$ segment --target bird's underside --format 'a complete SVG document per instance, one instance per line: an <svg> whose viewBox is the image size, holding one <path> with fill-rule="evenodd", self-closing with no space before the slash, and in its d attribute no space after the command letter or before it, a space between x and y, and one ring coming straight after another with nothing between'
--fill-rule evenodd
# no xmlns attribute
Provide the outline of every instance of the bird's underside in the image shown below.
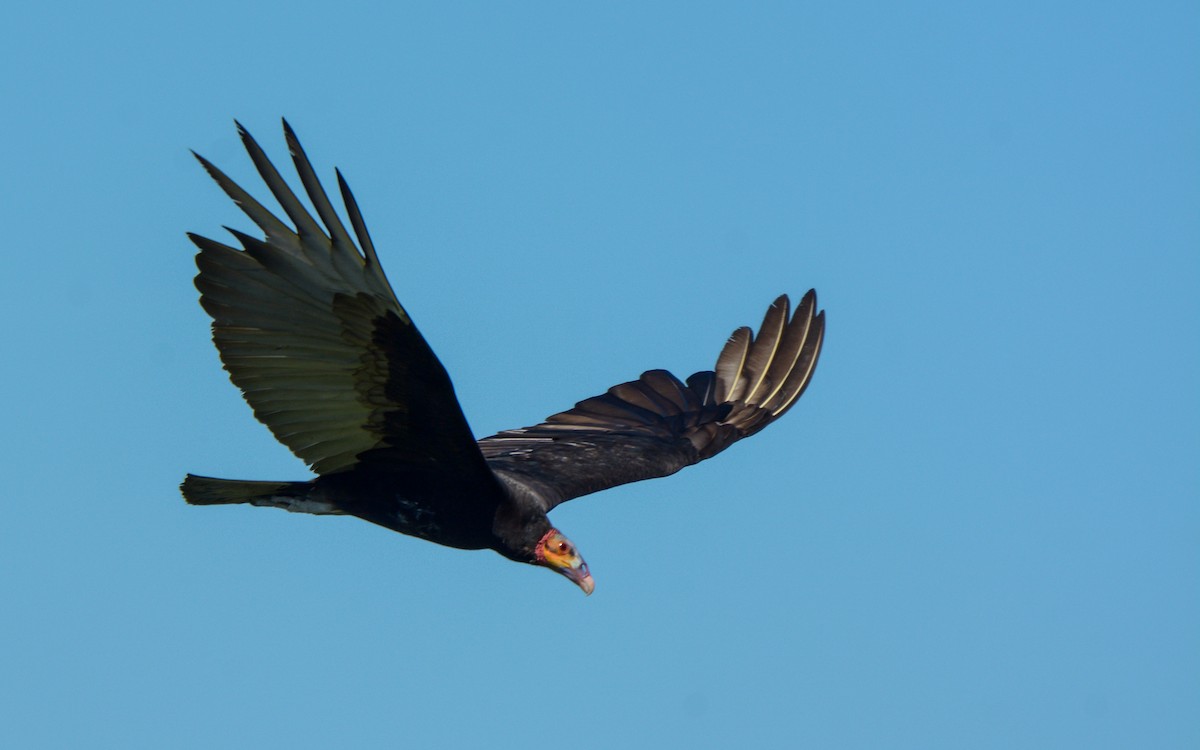
<svg viewBox="0 0 1200 750"><path fill-rule="evenodd" d="M309 513L353 515L403 533L455 547L493 549L512 559L551 567L591 592L591 576L574 546L550 524L545 514L561 502L625 483L663 476L716 454L738 440L758 432L792 407L809 383L821 349L825 320L810 289L792 314L786 294L770 305L757 334L743 326L729 337L712 371L697 372L683 382L664 370L652 370L530 427L508 430L476 441L458 404L450 378L391 290L355 201L340 173L336 175L353 234L343 224L287 122L284 135L315 219L244 128L238 131L259 173L290 223L283 222L201 156L201 164L265 235L261 239L230 229L240 248L195 235L201 304L213 319L213 338L225 367L258 418L319 476L307 482L258 482L188 476L181 489L191 504L250 503Z"/></svg>

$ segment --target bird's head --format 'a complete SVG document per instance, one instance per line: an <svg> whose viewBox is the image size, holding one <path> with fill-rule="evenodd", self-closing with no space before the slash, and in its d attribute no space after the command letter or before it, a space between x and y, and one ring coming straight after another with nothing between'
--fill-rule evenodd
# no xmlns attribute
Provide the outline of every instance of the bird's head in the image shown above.
<svg viewBox="0 0 1200 750"><path fill-rule="evenodd" d="M544 566L566 577L577 585L589 596L594 589L594 581L589 572L587 564L579 554L574 544L556 529L552 528L538 541L534 551L536 564Z"/></svg>

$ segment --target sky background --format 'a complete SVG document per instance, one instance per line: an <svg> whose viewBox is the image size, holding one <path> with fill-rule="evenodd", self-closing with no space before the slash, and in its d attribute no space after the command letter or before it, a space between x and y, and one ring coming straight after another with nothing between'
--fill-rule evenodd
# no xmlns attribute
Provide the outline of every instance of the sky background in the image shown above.
<svg viewBox="0 0 1200 750"><path fill-rule="evenodd" d="M0 746L18 748L492 747L1193 748L1200 746L1200 14L1195 2L819 3L248 3L22 4L6 9L0 57L0 212L4 219L4 398L0 410ZM562 578L485 553L445 549L347 518L306 517L257 508L186 507L176 490L184 472L257 479L305 479L307 469L258 424L220 367L194 287L189 229L219 238L222 225L253 228L188 155L193 147L265 198L232 126L238 117L287 170L279 117L289 117L327 185L336 164L351 181L395 289L449 370L476 434L529 424L656 366L684 375L709 367L734 327L757 323L774 296L817 288L829 319L826 346L812 386L788 417L702 466L566 504L551 516L587 556L598 585L589 599Z"/></svg>

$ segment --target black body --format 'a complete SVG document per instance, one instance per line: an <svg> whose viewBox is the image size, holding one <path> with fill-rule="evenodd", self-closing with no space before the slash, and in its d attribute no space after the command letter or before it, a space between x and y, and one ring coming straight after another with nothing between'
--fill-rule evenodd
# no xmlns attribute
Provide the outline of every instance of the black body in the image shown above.
<svg viewBox="0 0 1200 750"><path fill-rule="evenodd" d="M251 503L302 512L353 515L402 533L458 548L491 548L517 561L536 562L534 546L552 528L545 514L561 502L628 482L668 475L717 453L775 420L793 405L809 383L821 348L825 320L810 289L792 316L788 297L780 296L768 310L758 334L739 327L728 340L713 371L697 372L684 383L665 371L655 369L530 427L510 430L476 441L458 404L450 378L392 292L354 199L339 172L338 181L354 236L344 227L287 122L284 133L300 179L320 221L314 218L249 135L239 126L240 135L263 180L290 220L286 225L205 159L196 156L222 188L266 235L261 240L231 229L240 249L195 235L200 302L213 319L213 338L226 368L261 422L319 475L311 482L256 482L188 476L181 489L192 504Z"/></svg>

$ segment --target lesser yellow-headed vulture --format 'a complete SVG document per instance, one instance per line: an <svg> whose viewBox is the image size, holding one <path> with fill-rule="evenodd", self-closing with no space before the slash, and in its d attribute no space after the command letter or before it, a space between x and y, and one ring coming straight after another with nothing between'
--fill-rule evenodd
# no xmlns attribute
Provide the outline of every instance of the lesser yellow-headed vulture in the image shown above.
<svg viewBox="0 0 1200 750"><path fill-rule="evenodd" d="M546 517L559 503L618 485L667 475L719 453L738 440L758 432L791 408L809 384L821 349L825 321L811 289L792 314L786 294L773 301L757 334L743 326L732 333L711 371L696 372L683 383L665 370L651 370L535 424L476 440L459 405L449 376L391 289L357 204L339 171L336 176L351 230L343 224L288 123L283 130L299 179L316 214L315 218L242 126L238 131L254 165L289 221L281 220L204 158L196 155L206 170L264 234L262 239L230 229L240 248L196 235L199 301L212 318L213 339L225 367L258 418L319 476L309 481L241 481L187 475L181 487L187 502L198 505L245 503L307 513L352 515L402 533L460 549L492 549L515 561L549 567L591 594L594 582L579 551Z"/></svg>

